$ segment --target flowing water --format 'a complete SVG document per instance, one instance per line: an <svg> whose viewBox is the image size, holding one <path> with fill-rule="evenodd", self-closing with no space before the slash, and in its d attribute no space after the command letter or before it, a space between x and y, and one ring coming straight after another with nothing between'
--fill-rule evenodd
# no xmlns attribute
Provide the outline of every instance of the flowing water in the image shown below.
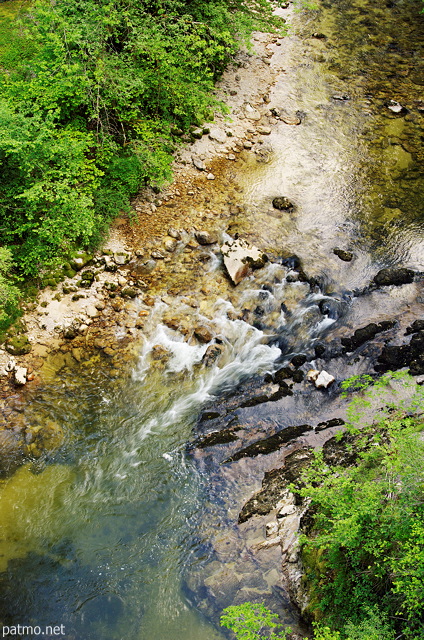
<svg viewBox="0 0 424 640"><path fill-rule="evenodd" d="M213 561L231 573L234 553L241 548L234 528L230 552L216 553L217 541L238 517L230 496L211 490L209 473L185 448L202 407L213 397L234 392L243 381L271 370L290 353L295 353L349 321L353 327L363 313L352 303L355 288L364 286L381 266L397 264L424 269L422 138L423 38L419 2L357 2L324 3L323 9L294 17L295 28L272 62L284 67L273 90L271 104L302 114L300 127L277 122L269 139L269 162L259 164L254 154L246 151L237 179L244 188L244 214L233 220L230 232L242 231L272 254L300 254L307 272L319 277L320 289L312 293L308 285L290 278L290 268L274 261L238 286L230 296L212 298L195 310L182 298L174 298L175 313L211 324L221 349L217 361L206 367L203 360L208 344L186 342L183 335L162 323L166 305L158 301L146 328L136 365L116 379L100 357L62 370L33 396L25 411L30 422L59 424L66 438L63 448L23 467L1 484L0 519L0 621L7 625L64 625L67 639L114 640L133 637L142 640L214 640L225 636L191 603L195 581L189 579ZM287 196L297 205L294 213L277 215L269 203L277 195ZM342 263L331 251L336 246L354 251L354 262ZM398 302L394 296L382 296L380 314L388 316ZM235 485L248 477L242 466L231 478L237 500L243 491ZM399 117L386 107L392 98L408 108L408 113ZM211 282L222 272L222 265L214 253L208 276ZM336 303L337 312L323 315L317 305L327 298ZM272 587L277 559L273 556L263 571ZM256 563L243 556L245 583ZM218 590L214 595L221 608L228 604ZM311 37L322 32L327 38Z"/></svg>

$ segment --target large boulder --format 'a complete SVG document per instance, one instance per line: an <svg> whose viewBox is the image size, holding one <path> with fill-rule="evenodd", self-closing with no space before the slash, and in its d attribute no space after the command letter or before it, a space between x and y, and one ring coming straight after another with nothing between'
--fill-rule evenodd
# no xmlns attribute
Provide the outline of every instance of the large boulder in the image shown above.
<svg viewBox="0 0 424 640"><path fill-rule="evenodd" d="M413 270L406 268L399 268L393 267L391 268L386 268L379 271L374 278L374 283L378 286L385 286L394 285L398 286L409 283L413 282L415 274Z"/></svg>
<svg viewBox="0 0 424 640"><path fill-rule="evenodd" d="M254 246L242 239L238 238L239 239L229 240L224 243L221 248L221 252L223 256L224 264L232 281L236 285L240 283L248 274L253 269L262 268L268 260L267 256Z"/></svg>

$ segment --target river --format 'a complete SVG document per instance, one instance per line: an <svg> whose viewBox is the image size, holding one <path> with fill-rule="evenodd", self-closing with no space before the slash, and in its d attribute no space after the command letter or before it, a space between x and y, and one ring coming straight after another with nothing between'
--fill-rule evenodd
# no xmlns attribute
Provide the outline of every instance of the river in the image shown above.
<svg viewBox="0 0 424 640"><path fill-rule="evenodd" d="M224 296L214 282L223 275L219 252L211 248L206 277L213 292L197 308L175 296L173 313L212 323L223 349L216 364L208 367L201 363L208 343L186 342L183 335L162 323L167 306L158 299L146 328L136 364L116 377L97 358L62 370L30 398L25 413L31 422L61 424L65 444L55 452L27 464L0 483L0 620L7 625L64 625L67 640L212 640L226 637L216 624L220 609L236 601L267 598L287 622L297 624L297 615L279 589L278 552L275 548L258 558L248 550L259 535L254 525L237 526L238 513L245 500L259 487L263 474L276 460L220 465L219 460L194 454L189 447L202 408L221 396L234 397L240 387L273 370L295 354L306 352L317 342L373 320L412 315L418 296L417 287L402 288L358 303L354 292L367 284L381 267L398 265L424 270L422 135L424 70L423 57L423 22L418 1L356 2L323 2L319 9L294 14L292 30L281 47L274 45L272 64L282 70L271 92L271 106L299 117L301 125L292 125L276 119L266 143L269 147L267 162L260 162L253 152L245 151L236 171L242 213L233 216L227 233L243 235L269 253L271 262ZM322 395L304 393L238 413L249 425L286 425L331 417L341 407L334 396L334 406ZM316 278L317 287L286 276L292 271L281 263L281 256L299 255L307 274ZM270 201L281 194L296 204L294 212L275 211ZM338 246L355 254L352 262L342 262L332 251ZM349 374L366 370L369 360L351 367ZM340 362L332 371L339 380L347 371ZM318 304L327 299L334 311L324 314ZM397 103L406 109L399 114L389 108ZM168 357L157 358L158 346Z"/></svg>

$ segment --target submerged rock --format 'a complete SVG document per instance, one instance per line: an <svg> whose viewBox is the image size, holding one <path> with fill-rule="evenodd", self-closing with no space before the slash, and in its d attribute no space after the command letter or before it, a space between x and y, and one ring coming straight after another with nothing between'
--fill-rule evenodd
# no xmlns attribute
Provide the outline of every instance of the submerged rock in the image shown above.
<svg viewBox="0 0 424 640"><path fill-rule="evenodd" d="M353 257L353 253L352 252L337 248L333 248L333 253L343 261L348 262L352 261Z"/></svg>
<svg viewBox="0 0 424 640"><path fill-rule="evenodd" d="M198 243L202 245L208 245L213 244L217 242L217 236L214 234L207 231L196 231L195 233L195 237Z"/></svg>
<svg viewBox="0 0 424 640"><path fill-rule="evenodd" d="M287 197L279 196L280 197L276 197L272 200L272 204L274 208L279 210L286 211L293 211L295 207L295 206Z"/></svg>
<svg viewBox="0 0 424 640"><path fill-rule="evenodd" d="M235 285L239 284L248 274L251 269L255 269L262 268L268 260L267 256L254 246L239 238L234 240L229 240L222 245L221 250L224 260L224 264L231 279Z"/></svg>
<svg viewBox="0 0 424 640"><path fill-rule="evenodd" d="M385 268L379 271L373 279L374 283L378 286L387 286L394 285L398 286L409 283L413 282L415 274L413 270L406 268L401 268L391 267L389 268Z"/></svg>

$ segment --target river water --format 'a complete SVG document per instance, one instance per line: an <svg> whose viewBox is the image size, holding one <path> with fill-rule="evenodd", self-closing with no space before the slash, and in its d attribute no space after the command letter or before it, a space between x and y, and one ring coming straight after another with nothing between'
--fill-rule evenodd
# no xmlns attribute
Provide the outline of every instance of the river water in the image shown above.
<svg viewBox="0 0 424 640"><path fill-rule="evenodd" d="M22 467L10 478L1 482L0 521L0 620L5 624L64 625L67 639L118 640L131 637L140 640L213 640L225 637L208 618L209 608L193 606L212 595L193 594L198 576L215 561L215 576L233 571L234 553L244 553L241 541L219 554L218 543L238 535L231 523L238 519L228 491L226 496L212 490L208 468L199 464L186 448L201 408L213 398L232 391L249 378L272 370L285 355L303 351L308 344L366 316L353 302L355 288L365 286L380 267L396 264L424 270L422 134L424 70L423 59L423 27L420 2L377 2L361 1L323 3L320 9L293 16L293 30L280 49L276 45L272 63L283 69L271 93L271 105L302 116L299 127L277 121L266 144L270 144L269 162L258 162L254 154L246 151L236 178L243 190L243 214L233 218L229 233L241 232L272 254L300 255L307 273L318 277L320 289L312 293L306 283L287 281L289 269L275 261L255 273L227 297L212 297L195 311L182 299L175 299L175 312L212 321L223 350L215 366L201 364L208 344L186 343L183 336L160 323L166 308L159 300L146 327L136 364L117 379L97 358L62 370L42 389L33 395L25 411L30 421L60 423L66 442L59 451ZM404 301L388 296L381 300L380 317L390 317L392 308L413 302L414 291L408 290ZM270 202L277 195L285 195L297 205L294 214L276 213ZM249 481L246 468L233 467L233 497L236 502L245 491L236 482ZM322 316L317 305L328 294L338 302L339 314ZM261 567L270 587L275 586L275 557ZM212 254L208 276L211 282L223 272L218 255ZM334 246L353 251L353 263L342 262L332 252ZM242 573L246 584L256 565L246 556ZM408 108L406 114L394 114L388 107L391 99ZM215 591L216 611L230 603ZM156 359L158 346L166 350L166 359ZM249 476L256 489L260 473ZM286 606L283 616L291 621L293 614Z"/></svg>

